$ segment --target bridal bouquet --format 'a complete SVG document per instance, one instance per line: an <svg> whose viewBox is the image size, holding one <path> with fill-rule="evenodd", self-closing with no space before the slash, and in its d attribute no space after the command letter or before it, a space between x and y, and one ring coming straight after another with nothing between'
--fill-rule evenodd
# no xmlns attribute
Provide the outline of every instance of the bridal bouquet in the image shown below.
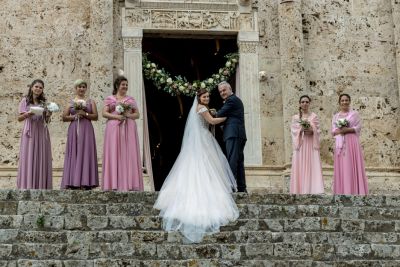
<svg viewBox="0 0 400 267"><path fill-rule="evenodd" d="M302 128L305 129L309 129L311 126L309 121L307 120L300 119L299 121L298 121Z"/></svg>
<svg viewBox="0 0 400 267"><path fill-rule="evenodd" d="M77 99L75 100L74 100L73 104L73 108L76 110L85 110L86 108L86 101L82 99Z"/></svg>
<svg viewBox="0 0 400 267"><path fill-rule="evenodd" d="M338 128L347 127L349 126L349 123L347 119L343 118L339 119L335 122L335 123Z"/></svg>
<svg viewBox="0 0 400 267"><path fill-rule="evenodd" d="M132 105L125 103L118 103L115 108L116 110L119 114L123 114L127 112L132 110L133 109Z"/></svg>

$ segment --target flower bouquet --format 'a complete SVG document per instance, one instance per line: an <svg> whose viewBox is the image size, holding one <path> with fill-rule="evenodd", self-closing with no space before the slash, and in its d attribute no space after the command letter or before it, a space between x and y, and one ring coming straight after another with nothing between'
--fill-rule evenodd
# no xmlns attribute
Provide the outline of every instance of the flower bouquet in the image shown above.
<svg viewBox="0 0 400 267"><path fill-rule="evenodd" d="M73 104L73 108L76 110L86 110L86 105L87 105L85 100L81 99L78 99L74 100Z"/></svg>
<svg viewBox="0 0 400 267"><path fill-rule="evenodd" d="M302 128L305 129L309 129L311 126L309 121L307 120L300 119L299 121L298 121Z"/></svg>
<svg viewBox="0 0 400 267"><path fill-rule="evenodd" d="M120 114L124 114L132 110L133 108L133 106L129 104L125 103L118 103L116 106L116 111Z"/></svg>
<svg viewBox="0 0 400 267"><path fill-rule="evenodd" d="M342 119L338 119L335 123L338 128L348 127L349 125L349 123L347 119L345 118L340 118Z"/></svg>
<svg viewBox="0 0 400 267"><path fill-rule="evenodd" d="M57 112L61 109L59 107L56 103L52 102L48 102L50 103L47 103L46 108L48 111L53 112Z"/></svg>

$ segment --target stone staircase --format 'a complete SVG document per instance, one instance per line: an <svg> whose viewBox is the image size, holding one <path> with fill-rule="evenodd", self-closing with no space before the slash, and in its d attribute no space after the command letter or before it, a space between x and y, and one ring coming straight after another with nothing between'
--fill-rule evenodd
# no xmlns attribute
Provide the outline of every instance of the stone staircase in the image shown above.
<svg viewBox="0 0 400 267"><path fill-rule="evenodd" d="M241 212L239 220L222 228L220 233L206 237L201 244L189 244L177 233L166 233L162 231L157 213L152 207L157 193L129 193L86 191L34 191L0 190L0 266L50 266L61 267L158 266L342 266L400 266L400 196L348 196L316 195L296 196L281 194L236 194L235 198Z"/></svg>

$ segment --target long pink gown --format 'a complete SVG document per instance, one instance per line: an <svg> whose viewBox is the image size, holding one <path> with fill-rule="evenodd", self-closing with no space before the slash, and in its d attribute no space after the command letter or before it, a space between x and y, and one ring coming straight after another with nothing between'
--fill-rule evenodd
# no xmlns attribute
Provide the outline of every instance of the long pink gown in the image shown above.
<svg viewBox="0 0 400 267"><path fill-rule="evenodd" d="M21 136L20 146L19 161L17 179L17 189L52 189L52 162L51 145L49 132L44 122L44 117L41 115L33 115L30 117L25 119L23 129ZM31 106L37 107L38 105L28 104L26 98L23 98L19 105L19 113L21 114L29 111Z"/></svg>
<svg viewBox="0 0 400 267"><path fill-rule="evenodd" d="M355 133L350 133L343 135L335 135L334 164L334 171L333 192L334 194L357 195L364 195L368 194L368 185L362 149L359 141L359 137L361 130L361 120L357 111L352 110L344 117L340 112L334 115L332 122L332 135L337 128L336 121L341 118L346 118L349 123L349 127L355 129Z"/></svg>
<svg viewBox="0 0 400 267"><path fill-rule="evenodd" d="M127 119L122 122L118 120L108 120L106 124L104 143L103 160L103 164L102 168L103 172L102 189L105 190L130 191L143 191L143 187L142 164L140 158L139 143L136 123L135 120ZM126 103L132 105L136 110L137 108L136 100L129 96L125 97L122 101L118 101L114 96L108 96L104 101L104 105L108 107L111 114L118 114L115 109L116 105L120 102Z"/></svg>
<svg viewBox="0 0 400 267"><path fill-rule="evenodd" d="M292 120L291 129L293 146L292 167L291 171L290 190L290 194L320 194L324 193L324 184L323 180L320 156L320 142L319 138L320 134L319 123L319 119L315 113L311 113L308 119L313 130L313 135L306 135L301 132L301 126L299 122L299 115L293 115Z"/></svg>

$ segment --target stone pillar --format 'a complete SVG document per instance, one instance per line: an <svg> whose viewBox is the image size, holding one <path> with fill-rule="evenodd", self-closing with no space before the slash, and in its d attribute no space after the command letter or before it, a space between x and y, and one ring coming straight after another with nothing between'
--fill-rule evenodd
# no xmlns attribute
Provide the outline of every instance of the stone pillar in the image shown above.
<svg viewBox="0 0 400 267"><path fill-rule="evenodd" d="M298 98L301 94L306 93L306 82L304 64L304 48L302 28L301 3L301 0L280 0L278 11L279 19L280 50L281 64L281 74L282 94L284 129L285 165L287 166L291 163L290 160L292 152L292 145L290 129L291 118L298 110Z"/></svg>
<svg viewBox="0 0 400 267"><path fill-rule="evenodd" d="M392 11L394 30L394 35L395 51L397 70L397 77L398 83L399 97L400 99L400 2L397 0L391 0L392 4Z"/></svg>
<svg viewBox="0 0 400 267"><path fill-rule="evenodd" d="M142 64L142 47L143 29L130 29L128 30L123 30L122 32L124 51L124 74L128 81L128 94L134 97L137 102L139 107L140 117L138 120L136 120L139 138L140 150L140 154L143 159L143 98L143 87Z"/></svg>
<svg viewBox="0 0 400 267"><path fill-rule="evenodd" d="M260 97L258 75L259 71L258 56L258 49L259 39L258 32L248 32L240 31L238 35L238 42L240 58L239 59L240 74L239 78L240 82L239 86L240 90L240 97L244 103L247 140L245 148L245 166L262 166L262 150L260 114Z"/></svg>
<svg viewBox="0 0 400 267"><path fill-rule="evenodd" d="M101 118L104 97L112 94L113 74L113 1L106 0L90 0L90 68L89 93L90 97L96 101L99 115L99 123L95 123L93 124L95 131L97 144L98 158L101 163L102 156L105 120Z"/></svg>

